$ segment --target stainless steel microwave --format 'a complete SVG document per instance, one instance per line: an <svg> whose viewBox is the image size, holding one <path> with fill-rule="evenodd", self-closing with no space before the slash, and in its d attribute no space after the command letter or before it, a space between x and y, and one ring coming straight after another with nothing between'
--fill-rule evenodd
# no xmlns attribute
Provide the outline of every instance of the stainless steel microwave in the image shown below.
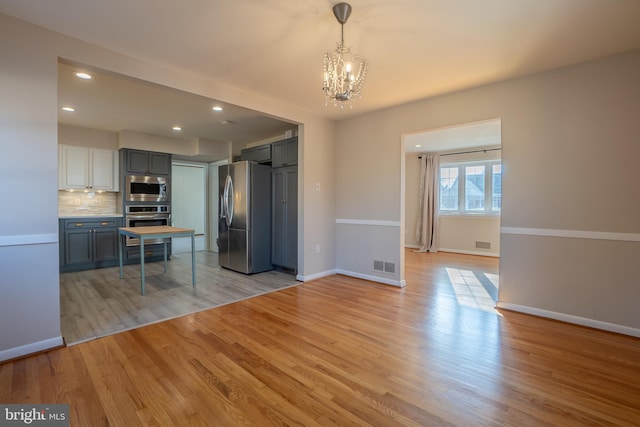
<svg viewBox="0 0 640 427"><path fill-rule="evenodd" d="M127 175L125 179L125 193L126 201L133 202L170 202L170 183L168 177L156 176Z"/></svg>

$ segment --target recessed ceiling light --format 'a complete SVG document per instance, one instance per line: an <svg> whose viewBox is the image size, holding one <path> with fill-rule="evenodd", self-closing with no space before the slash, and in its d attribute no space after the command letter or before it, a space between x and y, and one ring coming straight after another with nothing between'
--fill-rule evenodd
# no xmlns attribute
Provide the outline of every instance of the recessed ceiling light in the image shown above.
<svg viewBox="0 0 640 427"><path fill-rule="evenodd" d="M76 72L75 75L79 78L83 79L88 80L92 79L92 76L90 74L83 72Z"/></svg>
<svg viewBox="0 0 640 427"><path fill-rule="evenodd" d="M417 144L416 143L415 148L419 148L423 146L421 144Z"/></svg>
<svg viewBox="0 0 640 427"><path fill-rule="evenodd" d="M219 112L223 110L224 109L220 106L214 106L212 109L217 112Z"/></svg>
<svg viewBox="0 0 640 427"><path fill-rule="evenodd" d="M173 129L175 131L180 131L183 129L179 126L173 126L172 130Z"/></svg>
<svg viewBox="0 0 640 427"><path fill-rule="evenodd" d="M75 110L75 108L66 106L61 108L63 109L61 110L68 112L74 112Z"/></svg>

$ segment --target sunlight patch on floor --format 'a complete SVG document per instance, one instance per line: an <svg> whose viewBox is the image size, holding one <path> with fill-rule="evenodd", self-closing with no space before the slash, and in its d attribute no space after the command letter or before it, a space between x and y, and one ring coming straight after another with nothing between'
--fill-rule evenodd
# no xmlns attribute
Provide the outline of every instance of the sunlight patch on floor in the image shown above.
<svg viewBox="0 0 640 427"><path fill-rule="evenodd" d="M495 307L495 301L484 287L474 272L469 270L464 270L456 268L445 268L458 302L461 305L479 309L485 311L499 314ZM497 288L498 282L498 275L484 273L488 280Z"/></svg>
<svg viewBox="0 0 640 427"><path fill-rule="evenodd" d="M487 273L483 273L484 276L490 281L493 286L497 289L499 288L499 277L497 274Z"/></svg>

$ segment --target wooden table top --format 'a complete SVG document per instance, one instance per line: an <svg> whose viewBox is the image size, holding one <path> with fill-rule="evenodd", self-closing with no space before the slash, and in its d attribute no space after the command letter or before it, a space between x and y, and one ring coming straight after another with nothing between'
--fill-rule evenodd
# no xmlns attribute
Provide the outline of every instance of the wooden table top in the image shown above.
<svg viewBox="0 0 640 427"><path fill-rule="evenodd" d="M179 234L194 233L194 230L192 229L183 228L170 226L144 226L140 227L123 227L118 229L124 232L141 236L160 234L173 234L171 233Z"/></svg>

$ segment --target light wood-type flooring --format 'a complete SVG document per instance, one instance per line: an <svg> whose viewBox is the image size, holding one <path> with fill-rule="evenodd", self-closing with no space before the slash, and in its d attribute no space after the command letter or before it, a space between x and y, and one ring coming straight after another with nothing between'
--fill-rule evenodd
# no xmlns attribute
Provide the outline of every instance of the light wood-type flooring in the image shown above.
<svg viewBox="0 0 640 427"><path fill-rule="evenodd" d="M505 311L498 313L487 306L487 294L495 293L497 259L441 253L421 254L406 251L406 287L402 289L343 276L331 276L253 298L22 359L0 365L0 403L69 403L72 426L336 426L640 426L640 339Z"/></svg>
<svg viewBox="0 0 640 427"><path fill-rule="evenodd" d="M173 255L164 274L162 262L145 263L145 295L140 294L140 264L124 265L124 278L119 279L119 267L64 273L60 277L61 330L66 343L70 345L152 323L218 306L298 284L293 275L272 271L249 276L219 268L217 254L212 252L196 252L197 287L192 287L191 264L191 253Z"/></svg>

